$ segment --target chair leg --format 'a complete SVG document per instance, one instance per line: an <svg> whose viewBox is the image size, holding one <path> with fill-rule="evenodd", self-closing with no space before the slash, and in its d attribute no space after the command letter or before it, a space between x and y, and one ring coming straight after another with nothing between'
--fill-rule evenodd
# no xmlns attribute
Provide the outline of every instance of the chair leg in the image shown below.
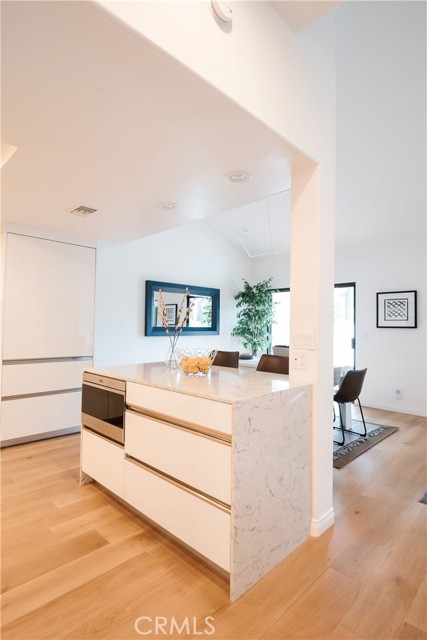
<svg viewBox="0 0 427 640"><path fill-rule="evenodd" d="M367 434L367 430L366 425L362 408L359 397L358 399L357 397L359 407L361 414L362 420L364 427L364 431L363 435L366 436Z"/></svg>
<svg viewBox="0 0 427 640"><path fill-rule="evenodd" d="M359 398L357 398L358 403L361 414L364 429L363 433L352 430L344 429L344 431L352 433L365 437L367 434L367 430L365 421L361 404Z"/></svg>
<svg viewBox="0 0 427 640"><path fill-rule="evenodd" d="M345 444L345 436L342 417L341 409L341 405L339 402L338 404L340 419L340 427L335 427L334 425L333 429L341 429L342 435L342 440L340 441L333 440L334 444L340 445L340 446Z"/></svg>

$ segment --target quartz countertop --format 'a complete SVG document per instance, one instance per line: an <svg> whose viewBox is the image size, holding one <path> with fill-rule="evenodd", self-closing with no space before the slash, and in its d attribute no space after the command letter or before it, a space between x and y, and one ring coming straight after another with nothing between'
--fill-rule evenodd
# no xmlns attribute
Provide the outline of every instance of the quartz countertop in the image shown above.
<svg viewBox="0 0 427 640"><path fill-rule="evenodd" d="M236 369L225 367L213 366L208 376L189 376L184 374L181 369L169 370L163 362L147 363L88 368L86 371L100 375L169 390L190 395L231 403L287 390L294 387L307 385L290 385L288 375L262 372L246 367Z"/></svg>

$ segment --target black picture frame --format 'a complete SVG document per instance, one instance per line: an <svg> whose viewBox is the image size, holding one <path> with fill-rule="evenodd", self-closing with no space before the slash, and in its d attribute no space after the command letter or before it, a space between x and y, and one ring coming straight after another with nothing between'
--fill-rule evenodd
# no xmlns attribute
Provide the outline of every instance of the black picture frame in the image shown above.
<svg viewBox="0 0 427 640"><path fill-rule="evenodd" d="M400 328L413 329L417 328L417 290L381 292L376 293L377 303L376 307L377 313L377 320L376 324L377 328Z"/></svg>
<svg viewBox="0 0 427 640"><path fill-rule="evenodd" d="M165 309L167 317L167 322L168 326L175 326L176 322L178 305L176 304L165 304Z"/></svg>

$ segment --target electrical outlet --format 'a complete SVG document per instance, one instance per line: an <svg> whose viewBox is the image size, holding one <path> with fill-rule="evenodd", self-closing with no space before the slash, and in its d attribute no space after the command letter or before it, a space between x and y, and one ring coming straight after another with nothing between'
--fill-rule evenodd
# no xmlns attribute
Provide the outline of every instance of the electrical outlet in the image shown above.
<svg viewBox="0 0 427 640"><path fill-rule="evenodd" d="M395 389L395 399L396 399L400 400L401 398L401 390L399 389Z"/></svg>
<svg viewBox="0 0 427 640"><path fill-rule="evenodd" d="M294 370L295 369L304 370L308 370L308 353L303 351L294 351L292 355L292 361Z"/></svg>

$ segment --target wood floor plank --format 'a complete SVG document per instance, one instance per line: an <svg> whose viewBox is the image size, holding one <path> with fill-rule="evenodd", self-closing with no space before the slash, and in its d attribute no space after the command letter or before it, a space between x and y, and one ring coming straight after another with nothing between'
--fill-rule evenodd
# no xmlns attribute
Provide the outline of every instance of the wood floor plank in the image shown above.
<svg viewBox="0 0 427 640"><path fill-rule="evenodd" d="M121 539L124 536L132 534L141 530L142 526L128 520L124 520L118 510L110 505L108 505L67 521L56 526L50 527L51 532L62 542L73 538L85 532L95 529L106 539L111 542Z"/></svg>
<svg viewBox="0 0 427 640"><path fill-rule="evenodd" d="M97 611L96 620L92 619L70 631L64 638L76 640L89 637L103 640L108 637L118 640L122 638L137 637L135 630L135 623L139 617L145 616L154 621L156 617L166 618L170 622L173 617L180 625L187 616L191 621L193 627L193 620L198 620L198 628L203 627L202 619L228 603L228 590L223 585L211 580L209 576L200 571L195 567L179 568L175 565L175 571L169 571L163 567L165 574L160 581L155 579L146 584L146 589L141 589L136 597L126 601L122 599L115 602L113 608L107 604L103 609ZM145 630L149 623L146 622L141 628Z"/></svg>
<svg viewBox="0 0 427 640"><path fill-rule="evenodd" d="M335 525L319 538L310 538L234 604L228 600L227 581L123 505L95 483L79 486L79 434L2 449L2 506L3 640L130 640L139 637L134 628L136 617L143 615L195 620L198 629L203 629L205 616L213 616L214 640L258 640L262 638L329 638L333 640L426 639L425 602L425 571L427 507L418 502L426 487L426 420L420 417L365 408L368 421L399 426L400 430L340 470L334 470ZM184 628L182 633L157 637L190 637L197 640L204 636Z"/></svg>
<svg viewBox="0 0 427 640"><path fill-rule="evenodd" d="M426 632L421 630L418 628L413 626L406 622L404 622L397 632L396 637L403 640L426 640L427 636Z"/></svg>
<svg viewBox="0 0 427 640"><path fill-rule="evenodd" d="M321 538L309 539L298 551L291 554L245 594L238 601L227 606L215 616L216 635L223 640L245 640L249 628L254 638L261 638L264 634L280 616L290 608L306 590L308 585L317 579L328 566L328 558L333 531L328 531Z"/></svg>
<svg viewBox="0 0 427 640"><path fill-rule="evenodd" d="M427 577L425 577L419 588L417 593L405 617L405 622L422 631L427 633Z"/></svg>
<svg viewBox="0 0 427 640"><path fill-rule="evenodd" d="M347 629L342 625L338 625L330 636L330 640L360 640L361 636L358 635L351 631Z"/></svg>
<svg viewBox="0 0 427 640"><path fill-rule="evenodd" d="M387 639L395 637L413 602L421 585L426 573L425 544L425 536L423 532L410 530L398 534L394 537L390 550L390 554L369 579L360 595L344 617L342 623L349 629L356 632L364 638Z"/></svg>
<svg viewBox="0 0 427 640"><path fill-rule="evenodd" d="M329 638L358 594L362 585L357 581L329 568L324 572L287 612L282 615L267 631L261 638L273 640L288 638L292 640L304 639L319 640Z"/></svg>
<svg viewBox="0 0 427 640"><path fill-rule="evenodd" d="M103 547L92 553L88 557L84 556L15 588L5 593L2 598L2 621L5 625L28 612L38 608L62 594L69 592L81 585L106 572L113 567L120 565L127 560L135 557L144 552L143 543L143 534L137 534L121 540L117 543Z"/></svg>
<svg viewBox="0 0 427 640"><path fill-rule="evenodd" d="M59 567L67 564L72 561L80 558L108 544L107 540L97 531L90 531L63 543L51 548L46 553L46 549L32 549L20 555L19 560L5 562L3 567L2 586L2 592L8 591L20 585L30 581Z"/></svg>
<svg viewBox="0 0 427 640"><path fill-rule="evenodd" d="M117 599L123 603L134 599L129 596L139 589L144 590L151 577L159 583L163 580L165 571L150 555L143 552L132 557L121 555L115 567L107 568L102 574L94 575L90 581L82 581L73 588L63 592L59 591L57 597L44 603L40 602L40 606L31 610L26 614L3 628L4 638L24 638L30 628L37 638L64 638L70 633L70 629L80 626L83 620L96 621L100 624L101 618L97 616L101 610L113 610Z"/></svg>

